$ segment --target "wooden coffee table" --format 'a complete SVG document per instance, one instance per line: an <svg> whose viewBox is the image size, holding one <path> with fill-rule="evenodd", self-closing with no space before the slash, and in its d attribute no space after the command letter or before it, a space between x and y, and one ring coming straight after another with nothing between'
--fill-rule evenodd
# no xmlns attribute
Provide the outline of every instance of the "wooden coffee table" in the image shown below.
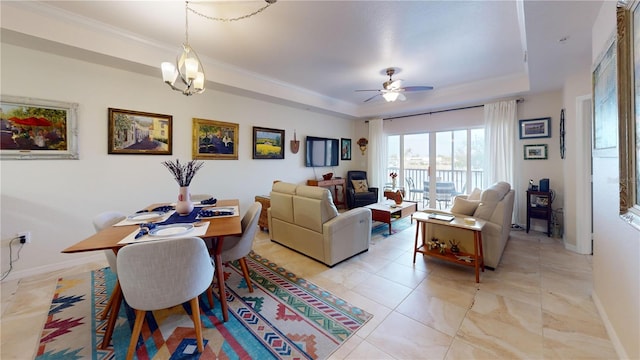
<svg viewBox="0 0 640 360"><path fill-rule="evenodd" d="M388 224L389 230L390 236L392 232L392 220L394 220L409 216L417 211L417 203L413 202L405 201L398 205L391 201L385 201L383 202L377 203L365 206L365 207L370 209L372 213L372 217L373 221L380 221Z"/></svg>

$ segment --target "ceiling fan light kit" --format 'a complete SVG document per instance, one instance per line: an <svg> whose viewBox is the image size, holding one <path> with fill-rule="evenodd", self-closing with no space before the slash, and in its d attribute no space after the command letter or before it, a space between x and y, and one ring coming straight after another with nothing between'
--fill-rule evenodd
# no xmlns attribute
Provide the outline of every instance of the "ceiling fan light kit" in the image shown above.
<svg viewBox="0 0 640 360"><path fill-rule="evenodd" d="M420 86L402 87L402 79L393 80L392 76L396 73L396 69L392 67L385 69L386 74L389 76L389 80L384 82L382 89L374 90L356 90L357 92L368 91L375 91L379 93L363 101L367 102L371 100L380 95L388 102L394 102L398 100L405 101L407 97L402 93L407 92L411 92L431 90L433 89L433 86Z"/></svg>

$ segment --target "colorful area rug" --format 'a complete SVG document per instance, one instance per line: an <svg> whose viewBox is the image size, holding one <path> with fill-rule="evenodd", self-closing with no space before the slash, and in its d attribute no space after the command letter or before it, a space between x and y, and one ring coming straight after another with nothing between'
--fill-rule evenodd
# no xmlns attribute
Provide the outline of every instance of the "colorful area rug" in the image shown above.
<svg viewBox="0 0 640 360"><path fill-rule="evenodd" d="M411 217L406 217L401 219L392 221L392 235L405 230L411 227ZM372 231L371 233L372 237L377 236L387 237L390 236L388 224L380 222L374 222L372 226Z"/></svg>
<svg viewBox="0 0 640 360"><path fill-rule="evenodd" d="M211 310L205 295L200 298L201 316L206 347L202 354L186 354L185 349L191 348L196 342L188 304L160 311L148 312L143 330L144 344L138 344L137 359L325 359L373 316L252 252L247 260L255 292L249 293L238 263L234 262L224 268L227 287L226 295L230 311L228 322L223 323L219 302ZM116 277L108 268L59 279L47 319L40 340L36 359L125 359L135 315L127 305L121 307L111 346L104 350L98 348L103 338L106 322L99 319L115 283Z"/></svg>

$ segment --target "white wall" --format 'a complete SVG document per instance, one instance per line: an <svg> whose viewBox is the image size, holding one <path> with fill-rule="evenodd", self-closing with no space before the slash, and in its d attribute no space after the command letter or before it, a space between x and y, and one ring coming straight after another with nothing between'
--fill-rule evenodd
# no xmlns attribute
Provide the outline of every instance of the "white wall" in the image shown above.
<svg viewBox="0 0 640 360"><path fill-rule="evenodd" d="M578 243L578 233L588 237L591 230L582 231L577 227L586 227L590 229L590 219L583 219L583 212L581 208L585 203L584 197L590 192L584 181L590 177L589 153L583 146L589 147L590 128L589 124L577 124L576 97L592 94L590 69L586 68L567 78L563 91L565 114L565 131L566 159L557 165L563 167L565 189L563 203L557 201L558 207L563 207L564 235L565 246L570 249L576 251ZM554 128L556 132L555 138L555 143L559 150L559 115Z"/></svg>
<svg viewBox="0 0 640 360"><path fill-rule="evenodd" d="M640 359L640 278L640 232L619 218L619 172L618 157L613 158L593 158L594 217L594 242L593 269L594 285L593 298L604 321L610 336L621 358ZM611 34L615 31L616 19L615 9L616 3L605 1L593 28L592 57L594 63L599 54L604 51Z"/></svg>
<svg viewBox="0 0 640 360"><path fill-rule="evenodd" d="M245 210L256 195L267 194L274 179L300 183L330 171L337 176L344 176L351 167L356 168L364 160L353 141L352 161L341 161L339 168L304 168L304 144L297 154L291 154L289 144L295 128L299 141L307 135L356 138L353 121L209 90L200 95L187 97L171 90L162 83L159 69L157 77L150 77L14 46L3 43L1 50L1 94L79 103L78 119L80 160L4 160L0 162L1 180L1 255L3 272L9 268L8 240L20 231L31 231L33 242L24 247L10 277L17 277L61 267L95 254L61 254L60 251L93 233L91 218L103 210L114 209L132 213L151 203L176 200L178 185L160 162L171 159L191 160L192 117L239 123L239 160L207 160L191 184L191 193L209 193L218 198L237 198ZM109 107L173 115L173 156L143 155L107 155L107 120ZM285 129L286 147L284 160L252 160L252 126Z"/></svg>
<svg viewBox="0 0 640 360"><path fill-rule="evenodd" d="M552 208L562 207L564 189L563 185L563 175L560 164L558 129L562 99L562 94L558 91L548 92L528 95L523 97L524 101L518 104L516 130L515 155L514 153L515 184L512 184L517 198L516 218L519 224L525 226L526 222L526 192L531 178L537 186L541 178L548 178L550 182L550 188L556 193ZM541 118L551 117L551 138L519 139L519 120ZM538 144L546 144L548 150L548 160L524 160L524 145L535 145ZM547 228L546 220L531 219L531 230L546 232Z"/></svg>

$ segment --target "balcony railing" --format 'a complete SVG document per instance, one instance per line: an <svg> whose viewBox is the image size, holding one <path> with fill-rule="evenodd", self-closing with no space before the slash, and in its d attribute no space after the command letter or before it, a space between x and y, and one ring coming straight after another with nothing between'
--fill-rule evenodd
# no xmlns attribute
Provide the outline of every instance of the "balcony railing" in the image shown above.
<svg viewBox="0 0 640 360"><path fill-rule="evenodd" d="M438 182L451 182L455 184L456 193L470 193L475 187L482 188L482 184L483 170L471 170L471 184L467 184L467 170L436 170L436 178ZM428 180L429 178L427 169L413 169L405 168L403 174L400 174L400 171L398 167L389 167L387 173L395 172L401 175L400 178L404 183L398 183L399 186L409 187L407 185L406 179L410 178L414 180L415 187L418 189L424 189L424 182Z"/></svg>

